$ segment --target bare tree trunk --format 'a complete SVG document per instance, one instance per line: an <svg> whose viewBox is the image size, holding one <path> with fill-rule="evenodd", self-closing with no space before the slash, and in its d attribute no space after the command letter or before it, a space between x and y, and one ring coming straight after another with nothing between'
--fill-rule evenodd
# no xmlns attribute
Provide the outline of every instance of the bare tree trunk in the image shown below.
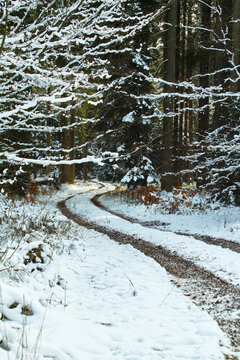
<svg viewBox="0 0 240 360"><path fill-rule="evenodd" d="M67 152L63 150L67 150L68 148L68 129L66 128L68 124L68 120L66 116L66 114L62 114L61 117L60 124L61 122L62 131L60 137L60 141L62 149L62 158L67 160L68 158ZM64 165L60 165L60 183L66 183L68 180L68 169L69 165L63 164Z"/></svg>
<svg viewBox="0 0 240 360"><path fill-rule="evenodd" d="M49 148L51 145L51 135L49 131L47 134L47 147ZM47 165L46 168L46 176L49 176L51 170L51 166L49 165Z"/></svg>
<svg viewBox="0 0 240 360"><path fill-rule="evenodd" d="M88 166L87 162L84 162L83 165L83 179L85 183L88 179L88 169L87 165ZM85 145L84 150L84 157L85 159L88 155L88 145Z"/></svg>
<svg viewBox="0 0 240 360"><path fill-rule="evenodd" d="M181 52L182 50L181 59L180 76L180 80L182 83L185 79L185 75L186 71L185 67L186 63L186 14L187 10L186 5L187 5L186 1L184 1L182 6L182 26L183 24L181 31ZM179 127L179 155L180 159L179 160L179 169L180 171L184 169L184 161L182 158L184 154L183 133L185 119L186 113L184 116L184 111L185 101L186 100L182 99L180 105ZM178 179L178 185L182 185L183 178L182 174L179 174ZM183 92L182 88L180 91Z"/></svg>
<svg viewBox="0 0 240 360"><path fill-rule="evenodd" d="M222 86L222 91L225 92L229 91L229 81L225 81L229 77L229 73L222 69L225 69L229 67L229 65L226 50L227 44L223 44L223 32L226 38L231 38L231 33L230 20L232 12L232 0L219 0L219 6L221 10L221 15L215 18L215 31L219 38L220 39L216 45L219 50L215 52L215 70L219 71L215 74L214 82L216 86ZM214 100L218 100L215 104L213 116L213 130L214 130L224 125L228 122L229 112L229 104L223 101L219 101L219 98Z"/></svg>
<svg viewBox="0 0 240 360"><path fill-rule="evenodd" d="M175 99L175 107L174 111L176 115L175 114L174 120L173 153L174 160L173 167L173 171L175 175L174 184L175 188L181 185L181 177L179 176L179 172L181 168L181 162L179 158L180 154L180 150L179 141L180 137L179 132L179 125L181 114L179 114L180 105L179 104L179 97ZM176 49L180 49L180 20L181 16L180 11L180 1L178 1L177 4L177 14L176 37ZM180 51L176 51L176 73L175 80L177 83L180 79L181 75L181 66L180 66L182 59L181 60L181 55L182 55Z"/></svg>
<svg viewBox="0 0 240 360"><path fill-rule="evenodd" d="M191 112L189 119L189 145L188 143L189 148L189 152L191 159L193 156L193 151L192 147L193 141L193 113ZM193 180L193 163L190 159L188 165L189 172L188 173L188 184L190 184Z"/></svg>
<svg viewBox="0 0 240 360"><path fill-rule="evenodd" d="M175 102L174 98L170 95L174 90L174 86L169 84L165 84L164 88L165 92L170 94L165 97L163 107L164 105L164 112L165 116L163 120L163 143L162 166L162 174L163 174L161 183L162 189L169 192L173 190L174 178L172 174L173 168L173 132L174 116L169 116L169 114L174 113L175 106ZM169 82L175 82L176 78L176 36L177 14L177 0L173 0L170 5L169 11L166 14L166 31L164 41L164 79Z"/></svg>
<svg viewBox="0 0 240 360"><path fill-rule="evenodd" d="M184 122L184 134L183 145L184 151L183 151L185 159L186 158L188 150L188 133L189 135L188 128L189 123L192 115L192 111L191 110L187 110L185 113ZM184 174L183 179L183 180L186 184L188 181L188 174ZM189 162L185 160L184 168L187 169L189 169ZM190 109L192 106L192 101L190 100L187 101L187 105Z"/></svg>
<svg viewBox="0 0 240 360"><path fill-rule="evenodd" d="M201 4L202 27L207 29L209 31L202 30L200 37L202 45L206 47L210 47L210 34L209 30L211 25L211 0L205 0L205 4ZM198 128L199 136L199 140L203 139L207 133L209 129L209 97L199 98L199 105L200 109L199 116L199 123ZM200 75L201 73L200 82L200 86L204 89L209 86L209 75L205 75L209 73L209 51L204 49L200 49L199 57L200 61Z"/></svg>
<svg viewBox="0 0 240 360"><path fill-rule="evenodd" d="M190 2L188 7L185 9L187 13L187 17L186 22L188 27L186 41L186 80L191 81L192 76L194 67L196 62L196 59L194 51L194 47L193 32L191 28L193 24L193 11L191 6L193 2ZM183 154L186 158L189 148L190 140L190 130L192 129L193 119L193 102L191 98L188 98L185 103L188 110L185 112L183 128L184 129L183 150ZM190 175L188 174L183 175L183 182L189 183L190 179ZM184 169L190 169L190 161L185 160L183 166Z"/></svg>
<svg viewBox="0 0 240 360"><path fill-rule="evenodd" d="M69 130L69 148L72 149L69 154L69 160L74 160L75 158L75 149L74 151L75 143L75 128L73 127L72 126ZM74 182L75 176L75 164L70 164L68 170L68 182L71 184L75 183ZM71 110L70 125L74 124L75 120L75 110L73 109Z"/></svg>
<svg viewBox="0 0 240 360"><path fill-rule="evenodd" d="M232 34L233 42L233 46L234 62L235 67L240 65L240 1L238 0L233 0L233 28L233 36ZM235 92L239 92L240 90L240 78L236 71L233 74L233 78L235 81L238 77L238 81L232 83L232 91ZM240 72L240 70L238 67L238 72Z"/></svg>

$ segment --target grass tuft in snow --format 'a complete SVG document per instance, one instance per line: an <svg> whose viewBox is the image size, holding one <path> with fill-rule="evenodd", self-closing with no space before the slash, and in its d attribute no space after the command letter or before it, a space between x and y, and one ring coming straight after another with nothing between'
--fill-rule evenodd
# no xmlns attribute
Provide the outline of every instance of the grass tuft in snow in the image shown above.
<svg viewBox="0 0 240 360"><path fill-rule="evenodd" d="M49 276L47 269L51 269L50 264L54 262L58 255L72 253L75 248L74 242L79 239L79 228L60 213L50 193L39 195L35 202L18 199L9 198L6 194L0 193L0 321L0 359L13 360L22 359L36 360L38 356L43 324L47 308L53 307L57 304L67 307L66 292L66 282L59 273L53 273ZM32 323L37 325L32 327Z"/></svg>
<svg viewBox="0 0 240 360"><path fill-rule="evenodd" d="M210 208L213 209L219 208L219 203L213 203L211 200L210 195L199 191L195 189L174 189L173 192L168 193L154 186L149 186L145 187L139 187L133 190L117 191L110 193L109 196L114 197L120 197L121 201L129 204L136 205L142 204L148 207L154 206L157 212L164 214L189 214L199 212L203 212Z"/></svg>
<svg viewBox="0 0 240 360"><path fill-rule="evenodd" d="M54 252L59 253L69 250L78 235L77 230L74 234L71 228L71 222L63 216L59 214L58 210L49 209L46 203L34 203L10 199L1 193L0 198L0 243L1 247L0 256L0 272L8 271L10 275L16 278L16 274L21 272L38 270L43 271L50 262ZM62 241L63 238L70 241L67 246Z"/></svg>

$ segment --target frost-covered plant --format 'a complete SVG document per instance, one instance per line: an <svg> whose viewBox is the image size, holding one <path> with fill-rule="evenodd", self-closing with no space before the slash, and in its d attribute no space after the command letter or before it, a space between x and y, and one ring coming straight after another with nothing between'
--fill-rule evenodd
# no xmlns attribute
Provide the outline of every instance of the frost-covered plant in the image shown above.
<svg viewBox="0 0 240 360"><path fill-rule="evenodd" d="M210 207L217 207L217 204L212 203L209 195L201 193L197 191L193 190L175 190L174 192L168 193L164 191L158 193L157 198L157 204L156 211L165 214L188 214L202 212L206 211Z"/></svg>
<svg viewBox="0 0 240 360"><path fill-rule="evenodd" d="M194 212L201 212L205 211L210 208L212 209L216 209L220 206L218 201L213 202L210 195L205 192L200 192L196 190L188 189L176 189L172 192L161 191L158 187L154 186L150 186L146 187L140 187L136 189L132 190L118 191L108 196L117 197L122 201L132 204L143 204L147 206L155 206L157 212L160 212L164 214L190 214Z"/></svg>
<svg viewBox="0 0 240 360"><path fill-rule="evenodd" d="M0 260L0 271L8 270L9 276L16 278L25 271L44 270L51 260L53 254L67 250L62 240L69 240L69 247L78 235L75 228L71 229L71 222L53 209L51 210L43 203L38 204L17 200L8 199L4 194L0 194L0 241L1 245Z"/></svg>
<svg viewBox="0 0 240 360"><path fill-rule="evenodd" d="M143 156L140 164L138 164L130 169L128 171L125 175L121 180L122 183L127 184L128 188L133 188L140 185L146 186L148 184L155 182L155 184L158 180L158 177L156 173L152 164L151 160Z"/></svg>
<svg viewBox="0 0 240 360"><path fill-rule="evenodd" d="M240 165L240 126L233 126L232 124L228 124L217 129L209 134L201 144L202 150L195 156L197 160L196 171L199 183L199 187L208 191L211 193L214 199L220 200L226 204L231 204L240 205L240 177L239 173ZM200 155L204 152L204 156Z"/></svg>
<svg viewBox="0 0 240 360"><path fill-rule="evenodd" d="M39 304L38 299L25 294L24 290L10 286L0 282L0 296L1 304L0 313L1 317L0 328L0 356L9 359L19 360L28 359L34 360L38 359L38 355L43 326L48 306L50 302L51 298L47 300L47 304L43 306ZM34 318L39 327L36 330L34 335L32 335L28 326L28 321L29 317Z"/></svg>

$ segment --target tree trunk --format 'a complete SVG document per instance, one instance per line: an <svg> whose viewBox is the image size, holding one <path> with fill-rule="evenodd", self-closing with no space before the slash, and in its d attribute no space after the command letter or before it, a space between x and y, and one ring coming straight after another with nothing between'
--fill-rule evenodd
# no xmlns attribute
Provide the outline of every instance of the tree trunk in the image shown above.
<svg viewBox="0 0 240 360"><path fill-rule="evenodd" d="M219 5L221 9L221 13L220 17L216 17L215 22L215 29L214 29L220 40L218 42L216 46L219 50L215 52L215 71L219 71L215 75L214 82L214 86L222 86L222 93L229 92L229 81L226 81L230 74L223 69L229 68L229 65L226 48L229 46L229 41L225 45L222 40L223 38L223 34L228 30L226 37L229 39L231 36L231 29L230 22L232 11L232 0L219 0ZM224 125L228 122L229 118L229 104L221 99L215 98L215 104L213 116L213 122L212 126L214 130Z"/></svg>
<svg viewBox="0 0 240 360"><path fill-rule="evenodd" d="M162 179L161 184L162 190L165 190L169 192L173 190L174 178L172 173L173 169L172 163L173 159L173 130L174 116L168 115L174 112L175 106L175 102L174 98L170 94L174 91L174 86L165 83L164 88L164 92L168 93L169 95L165 97L163 107L164 105L164 112L165 116L163 120L163 143L162 166ZM166 19L164 43L164 79L168 82L175 82L176 78L176 36L177 14L177 0L173 0L170 5L169 11L165 15Z"/></svg>
<svg viewBox="0 0 240 360"><path fill-rule="evenodd" d="M181 56L180 77L180 82L181 82L185 81L185 77L186 71L185 67L186 65L186 21L187 3L183 1L182 8L182 26L183 24L181 31ZM183 133L185 118L186 114L186 112L184 116L184 108L185 104L187 105L184 99L182 97L180 105L179 127L179 158L180 156L179 163L179 168L180 172L184 169L185 162L182 158L184 154ZM181 173L179 173L178 180L178 184L182 186L183 177ZM183 89L181 88L180 88L179 92L183 93Z"/></svg>
<svg viewBox="0 0 240 360"><path fill-rule="evenodd" d="M83 165L83 179L85 183L88 179L88 171L87 164L88 166L87 162L84 162ZM85 145L84 150L84 157L85 159L88 155L88 145Z"/></svg>
<svg viewBox="0 0 240 360"><path fill-rule="evenodd" d="M234 65L235 67L240 65L240 1L238 0L233 0L233 22L233 29L232 36L233 40L232 49L234 57ZM234 80L238 79L237 81L232 83L232 89L230 89L234 92L239 92L240 90L240 76L234 71L232 76ZM238 67L238 72L240 72L240 70Z"/></svg>
<svg viewBox="0 0 240 360"><path fill-rule="evenodd" d="M192 8L193 2L189 2L187 9L185 6L185 10L187 13L187 17L186 22L188 27L186 39L186 79L189 83L191 80L196 62L195 50L195 46L193 36L194 36L193 32L191 28L193 25L193 19L194 17ZM185 102L186 107L183 126L184 135L183 144L183 154L185 158L188 155L190 140L190 132L192 128L193 120L193 100L189 97ZM186 160L183 160L183 168L189 171L190 167L190 161ZM185 173L183 176L183 180L185 183L189 183L190 177L189 173ZM191 90L188 91L191 93Z"/></svg>
<svg viewBox="0 0 240 360"><path fill-rule="evenodd" d="M68 149L68 129L66 128L68 124L68 120L66 116L66 114L62 114L61 117L60 121L62 129L61 135L60 136L60 140L62 151L62 158L66 160L68 159L68 156L66 151L63 151ZM68 174L68 169L69 165L63 164L64 165L60 165L60 183L65 183L67 182L69 177Z"/></svg>
<svg viewBox="0 0 240 360"><path fill-rule="evenodd" d="M173 166L173 171L175 175L174 184L175 187L179 187L181 184L181 178L179 174L179 172L181 169L181 162L179 158L180 154L180 150L179 139L180 139L179 132L179 125L181 114L179 111L180 109L179 101L179 97L175 99L175 107L174 111L176 115L175 114L174 121L174 129L173 152L174 161ZM180 11L180 1L178 1L177 6L177 15L176 38L176 49L180 49L180 20L181 16ZM182 61L181 56L181 52L177 50L176 55L176 74L175 79L177 83L180 80L181 76L181 67L180 65Z"/></svg>
<svg viewBox="0 0 240 360"><path fill-rule="evenodd" d="M200 109L198 126L199 140L204 139L209 129L209 97L203 97L199 99L199 105ZM209 76L207 75L209 72L209 51L202 48L199 53L200 65L200 75L201 73L200 82L200 86L204 89L209 86ZM211 0L205 0L205 4L201 4L202 27L209 30L211 27ZM201 32L200 38L202 46L206 47L210 47L210 32L203 30Z"/></svg>
<svg viewBox="0 0 240 360"><path fill-rule="evenodd" d="M49 131L47 134L47 148L50 148L51 144L51 135ZM46 176L48 177L50 174L51 167L52 166L48 165L46 167Z"/></svg>
<svg viewBox="0 0 240 360"><path fill-rule="evenodd" d="M69 160L74 160L75 158L75 149L74 151L75 143L75 129L74 127L70 127L69 132L69 148L72 149L69 154ZM72 184L74 183L75 175L75 164L71 164L68 168L68 183ZM70 121L70 125L74 124L75 120L75 111L73 108L71 111Z"/></svg>
<svg viewBox="0 0 240 360"><path fill-rule="evenodd" d="M192 147L193 141L193 114L192 111L189 120L189 145L188 143L189 149L189 154L192 159L193 157L193 151ZM188 184L192 183L193 179L193 162L190 160L189 159L188 165L188 169L189 169L187 182Z"/></svg>

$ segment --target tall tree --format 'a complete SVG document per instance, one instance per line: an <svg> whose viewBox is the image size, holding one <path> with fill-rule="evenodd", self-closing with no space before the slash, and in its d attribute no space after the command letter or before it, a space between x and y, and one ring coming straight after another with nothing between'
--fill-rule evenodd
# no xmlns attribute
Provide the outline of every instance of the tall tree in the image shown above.
<svg viewBox="0 0 240 360"><path fill-rule="evenodd" d="M209 129L209 97L206 95L204 95L204 91L209 85L209 64L210 60L209 51L210 46L211 12L211 0L207 0L203 3L201 3L201 26L202 28L200 36L201 43L201 47L199 50L200 75L200 85L203 90L203 94L201 98L200 96L199 103L199 108L200 108L198 124L199 140L203 139L206 135Z"/></svg>
<svg viewBox="0 0 240 360"><path fill-rule="evenodd" d="M93 46L93 30L101 31L98 21L107 16L111 16L111 7L116 6L106 1L99 2L91 0L84 2L80 0L75 0L64 2L58 0L51 3L37 0L31 4L27 1L18 2L10 1L7 9L10 21L4 21L5 27L0 29L3 35L2 39L2 54L0 58L0 76L2 84L0 92L0 106L1 110L0 123L1 140L0 157L0 162L14 165L17 170L18 164L38 164L42 166L56 165L58 164L67 165L69 151L66 138L62 147L58 134L63 132L65 138L71 135L74 125L69 120L70 108L73 106L78 107L89 101L97 106L102 95L101 84L90 82L88 77L93 65L86 54L93 53L100 49ZM97 119L85 119L83 123L97 121ZM19 141L19 137L22 133L27 141ZM74 149L71 150L69 157L73 157ZM59 122L61 117L65 118L64 123ZM5 19L6 11L0 15ZM7 144L11 138L11 147ZM50 133L52 138L51 143L49 139ZM67 107L61 105L67 103ZM7 130L9 136L5 136ZM81 163L80 159L75 161ZM104 64L100 63L99 68ZM103 69L106 75L107 70ZM98 68L95 72L100 72ZM73 141L74 136L70 137Z"/></svg>
<svg viewBox="0 0 240 360"><path fill-rule="evenodd" d="M166 94L163 104L164 111L163 128L162 147L163 145L162 156L162 176L161 185L163 190L172 191L174 180L173 173L172 175L173 168L172 164L173 160L173 129L175 105L175 98L170 94L175 92L174 82L176 81L176 43L177 39L176 35L177 17L177 0L171 0L169 8L165 14L165 23L164 48L164 81L165 79L164 91Z"/></svg>
<svg viewBox="0 0 240 360"><path fill-rule="evenodd" d="M109 29L114 29L111 45L105 52L104 57L108 62L109 79L106 80L114 85L105 91L102 109L102 113L100 126L105 125L105 130L110 129L114 130L106 139L105 146L111 142L110 150L119 154L119 158L117 162L119 172L118 179L126 183L130 186L142 185L146 185L150 179L153 179L153 169L149 155L150 130L151 122L154 117L157 110L156 104L148 97L154 90L151 82L149 79L150 72L151 54L148 47L154 43L154 33L156 29L153 24L159 5L157 2L148 3L144 0L122 1L116 8L114 16L115 21L106 23ZM131 28L131 36L123 36L123 29Z"/></svg>
<svg viewBox="0 0 240 360"><path fill-rule="evenodd" d="M214 82L215 86L222 88L219 90L220 94L223 93L223 97L218 96L213 100L215 100L213 117L212 126L214 130L220 127L225 125L227 120L229 117L229 102L224 98L224 93L229 91L229 84L230 86L229 77L229 55L228 51L231 46L230 44L231 40L231 29L232 27L230 22L232 14L232 0L218 0L214 18L214 30L217 37L215 41L215 62L214 71L215 69Z"/></svg>
<svg viewBox="0 0 240 360"><path fill-rule="evenodd" d="M232 52L233 57L232 55L233 79L232 89L235 93L240 91L240 19L240 2L237 0L233 0L232 13L233 23L232 40L233 38L232 47L233 47Z"/></svg>

